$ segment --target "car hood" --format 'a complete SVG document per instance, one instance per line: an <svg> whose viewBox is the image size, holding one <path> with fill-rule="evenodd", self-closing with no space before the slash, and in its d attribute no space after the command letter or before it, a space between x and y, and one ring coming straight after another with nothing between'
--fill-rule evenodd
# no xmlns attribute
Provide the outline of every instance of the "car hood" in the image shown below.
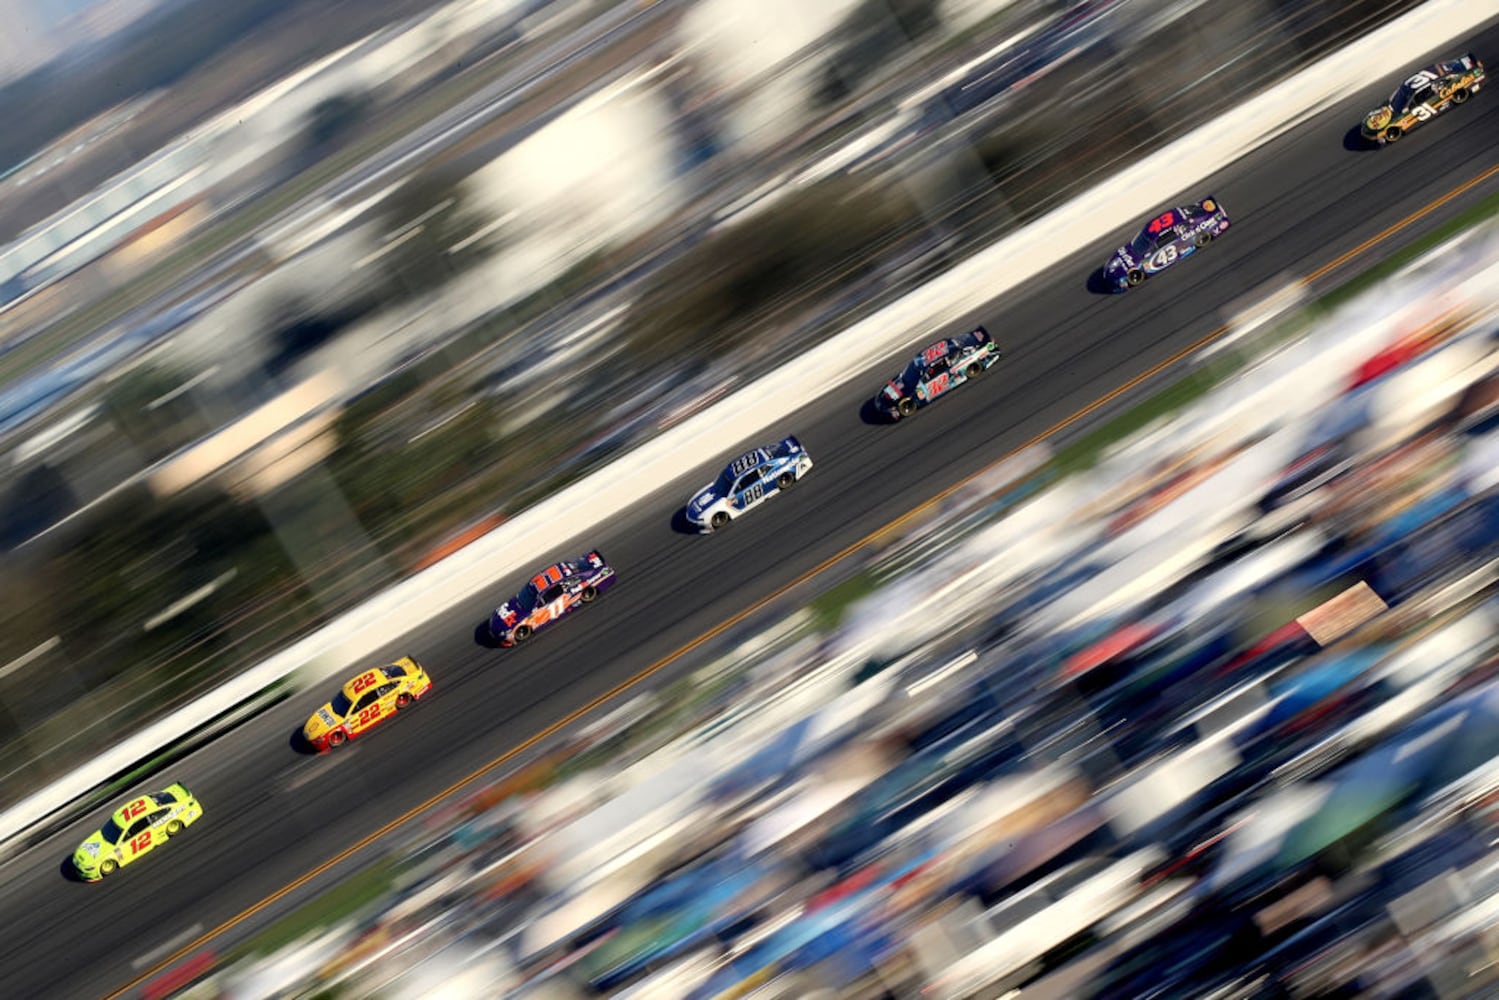
<svg viewBox="0 0 1499 1000"><path fill-rule="evenodd" d="M91 871L97 868L99 863L107 851L107 847L100 833L96 831L81 843L75 851L73 856L74 866L83 871Z"/></svg>
<svg viewBox="0 0 1499 1000"><path fill-rule="evenodd" d="M1387 105L1369 112L1364 119L1364 126L1371 130L1376 130L1388 125L1393 117L1393 109Z"/></svg>
<svg viewBox="0 0 1499 1000"><path fill-rule="evenodd" d="M1112 270L1126 270L1136 267L1140 262L1138 257L1129 245L1123 245L1115 250L1108 263L1108 268Z"/></svg>
<svg viewBox="0 0 1499 1000"><path fill-rule="evenodd" d="M491 624L504 627L508 627L516 623L520 617L519 612L513 599L502 604L495 609L491 617Z"/></svg>
<svg viewBox="0 0 1499 1000"><path fill-rule="evenodd" d="M889 381L882 391L882 395L886 398L892 401L897 401L905 394L906 390L904 383L900 378L896 378Z"/></svg>
<svg viewBox="0 0 1499 1000"><path fill-rule="evenodd" d="M314 740L338 726L340 721L333 712L330 703L319 708L308 720L304 726L304 736L310 740Z"/></svg>
<svg viewBox="0 0 1499 1000"><path fill-rule="evenodd" d="M694 514L701 513L722 499L716 488L716 484L711 484L699 491L691 498L687 506L689 513Z"/></svg>

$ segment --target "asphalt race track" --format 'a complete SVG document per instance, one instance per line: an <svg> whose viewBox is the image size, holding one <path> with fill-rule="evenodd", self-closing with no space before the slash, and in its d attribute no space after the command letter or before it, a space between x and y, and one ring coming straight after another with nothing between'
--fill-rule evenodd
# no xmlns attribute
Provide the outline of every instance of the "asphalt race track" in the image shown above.
<svg viewBox="0 0 1499 1000"><path fill-rule="evenodd" d="M199 796L207 815L175 842L98 886L69 881L63 870L75 844L104 819L104 811L6 863L0 881L0 963L10 997L100 997L140 979L180 947L227 922L517 744L775 591L870 533L1219 328L1227 305L1281 275L1310 275L1499 163L1499 93L1486 93L1386 150L1351 152L1344 141L1365 110L1378 104L1413 67L1388 67L1378 82L1182 195L1181 202L1217 195L1235 223L1218 244L1125 296L1096 295L1087 278L1128 231L1077 254L1043 283L993 301L970 319L986 323L1007 357L982 380L895 427L867 423L860 406L907 358L894 356L846 390L816 401L774 433L798 433L818 464L805 483L712 538L676 531L672 517L691 492L718 471L704 467L556 555L570 557L597 545L617 568L621 582L595 606L516 650L485 650L474 642L474 625L524 581L516 579L412 635L395 651L417 654L435 678L435 693L407 716L324 758L299 754L289 738L323 696L301 694L193 755L150 786L182 780ZM1321 281L1346 277L1499 189L1498 172L1346 262ZM317 888L318 881L286 893L212 945L218 948ZM1499 27L1493 23L1467 46L1499 64ZM1431 54L1429 61L1464 51L1462 45Z"/></svg>

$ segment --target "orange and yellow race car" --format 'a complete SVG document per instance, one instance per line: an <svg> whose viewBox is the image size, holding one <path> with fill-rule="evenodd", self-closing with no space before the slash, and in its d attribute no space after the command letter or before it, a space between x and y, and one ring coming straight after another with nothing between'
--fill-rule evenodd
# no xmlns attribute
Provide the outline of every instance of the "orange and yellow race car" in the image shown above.
<svg viewBox="0 0 1499 1000"><path fill-rule="evenodd" d="M315 712L303 727L303 736L314 749L321 752L340 745L406 708L431 690L432 683L424 669L414 658L404 657L393 664L365 671L347 682L333 699Z"/></svg>
<svg viewBox="0 0 1499 1000"><path fill-rule="evenodd" d="M1442 62L1423 69L1406 79L1394 93L1388 103L1365 116L1360 127L1362 137L1382 145L1398 141L1405 133L1451 108L1465 102L1482 88L1486 78L1483 64L1474 54L1469 53L1463 57Z"/></svg>

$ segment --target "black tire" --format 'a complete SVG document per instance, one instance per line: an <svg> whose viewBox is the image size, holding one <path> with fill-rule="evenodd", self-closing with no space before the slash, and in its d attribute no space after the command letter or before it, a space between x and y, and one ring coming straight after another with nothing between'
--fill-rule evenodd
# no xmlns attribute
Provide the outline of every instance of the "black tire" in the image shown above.
<svg viewBox="0 0 1499 1000"><path fill-rule="evenodd" d="M583 589L580 594L580 600L584 603L590 603L598 596L596 588L589 586Z"/></svg>
<svg viewBox="0 0 1499 1000"><path fill-rule="evenodd" d="M780 474L777 479L777 487L781 490L789 490L796 482L796 477L793 472L787 471Z"/></svg>
<svg viewBox="0 0 1499 1000"><path fill-rule="evenodd" d="M1211 234L1206 232L1199 232L1194 238L1194 245L1199 248L1205 247L1211 242L1213 238Z"/></svg>
<svg viewBox="0 0 1499 1000"><path fill-rule="evenodd" d="M1386 129L1382 135L1383 141L1387 143L1395 143L1402 137L1403 131L1398 127L1391 127Z"/></svg>
<svg viewBox="0 0 1499 1000"><path fill-rule="evenodd" d="M520 625L515 628L512 633L512 641L516 644L520 644L530 637L532 633L531 627L526 625Z"/></svg>
<svg viewBox="0 0 1499 1000"><path fill-rule="evenodd" d="M896 403L896 410L899 417L907 417L913 414L916 409L916 404L914 400L908 397L903 397Z"/></svg>
<svg viewBox="0 0 1499 1000"><path fill-rule="evenodd" d="M1461 104L1466 102L1471 95L1467 88L1459 88L1452 93L1451 98L1454 104Z"/></svg>
<svg viewBox="0 0 1499 1000"><path fill-rule="evenodd" d="M336 730L329 734L327 743L330 748L338 747L347 741L347 737L343 730Z"/></svg>
<svg viewBox="0 0 1499 1000"><path fill-rule="evenodd" d="M184 824L179 820L174 819L169 822L166 827L166 834L169 838L181 833L184 828Z"/></svg>
<svg viewBox="0 0 1499 1000"><path fill-rule="evenodd" d="M709 524L711 529L715 531L720 530L728 524L731 518L727 512L721 510L716 512L711 516Z"/></svg>
<svg viewBox="0 0 1499 1000"><path fill-rule="evenodd" d="M114 873L118 868L118 863L113 859L105 859L100 863L99 870L100 877L106 877Z"/></svg>
<svg viewBox="0 0 1499 1000"><path fill-rule="evenodd" d="M1136 269L1129 272L1127 276L1127 282L1129 286L1134 287L1138 286L1144 282L1145 278L1145 273L1141 270Z"/></svg>
<svg viewBox="0 0 1499 1000"><path fill-rule="evenodd" d="M397 696L395 704L396 710L399 711L409 706L413 700L410 694L403 692Z"/></svg>
<svg viewBox="0 0 1499 1000"><path fill-rule="evenodd" d="M984 366L981 362L976 361L969 364L965 371L967 379L976 379L982 376L986 370Z"/></svg>

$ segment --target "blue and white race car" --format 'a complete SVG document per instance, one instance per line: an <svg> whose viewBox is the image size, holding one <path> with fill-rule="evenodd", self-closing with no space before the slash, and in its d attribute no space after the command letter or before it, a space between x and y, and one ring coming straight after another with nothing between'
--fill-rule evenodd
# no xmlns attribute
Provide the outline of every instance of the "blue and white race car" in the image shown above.
<svg viewBox="0 0 1499 1000"><path fill-rule="evenodd" d="M813 460L796 437L788 436L775 444L753 449L733 460L714 482L694 495L685 508L686 520L701 531L712 531L724 527L733 519L796 484L813 466Z"/></svg>

